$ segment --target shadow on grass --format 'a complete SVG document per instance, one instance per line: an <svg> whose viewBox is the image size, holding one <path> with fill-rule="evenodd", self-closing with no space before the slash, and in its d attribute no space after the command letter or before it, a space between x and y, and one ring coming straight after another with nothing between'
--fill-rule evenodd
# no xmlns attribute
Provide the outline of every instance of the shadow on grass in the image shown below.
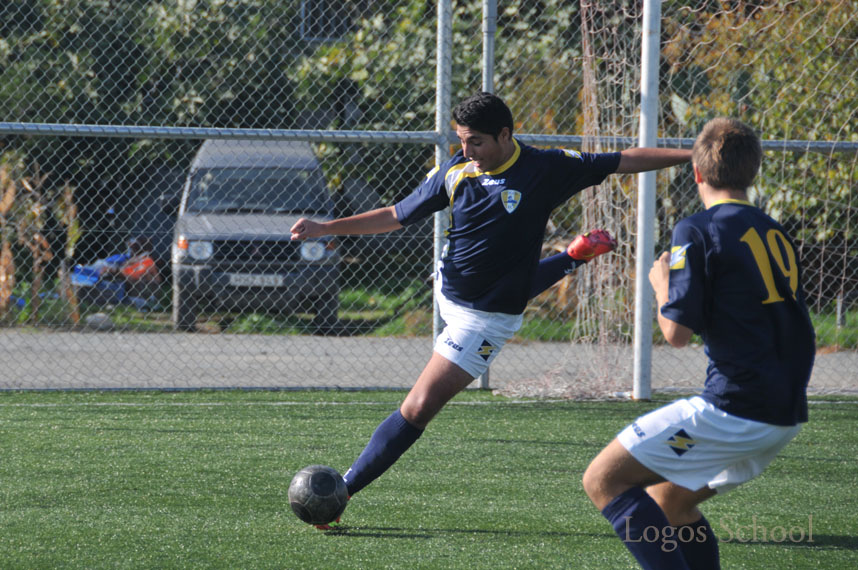
<svg viewBox="0 0 858 570"><path fill-rule="evenodd" d="M822 549L831 550L847 550L858 551L858 536L850 536L819 534L812 534L812 541L807 536L801 540L791 540L788 538L782 541L750 541L739 544L756 545L767 544L780 547ZM739 543L739 541L731 541L734 543Z"/></svg>
<svg viewBox="0 0 858 570"><path fill-rule="evenodd" d="M343 526L335 530L326 532L326 535L334 537L408 539L437 539L445 536L466 535L482 535L500 539L518 537L545 537L601 539L616 538L612 533L600 533L565 531L547 531L543 530L525 531L502 529L492 529L412 528L397 527ZM813 540L770 542L755 542L721 541L721 543L732 543L757 546L761 544L794 548L810 548L832 550L858 550L858 537L821 534L813 534Z"/></svg>
<svg viewBox="0 0 858 570"><path fill-rule="evenodd" d="M576 537L603 538L613 536L609 534L600 534L565 531L547 531L543 530L523 531L504 529L487 529L417 528L413 529L400 527L384 527L342 526L335 530L325 532L330 536L339 536L356 538L384 538L407 539L436 539L448 535L484 535L498 538L525 537L552 537L569 538Z"/></svg>

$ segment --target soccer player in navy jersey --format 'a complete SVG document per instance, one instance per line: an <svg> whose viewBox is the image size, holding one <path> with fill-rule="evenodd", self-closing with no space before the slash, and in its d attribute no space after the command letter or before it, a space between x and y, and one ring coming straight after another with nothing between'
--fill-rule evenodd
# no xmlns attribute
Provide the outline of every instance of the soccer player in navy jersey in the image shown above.
<svg viewBox="0 0 858 570"><path fill-rule="evenodd" d="M420 436L430 421L450 399L483 373L522 323L522 313L529 298L558 278L549 271L537 272L546 224L552 211L581 190L600 183L611 173L635 173L689 162L691 153L682 149L634 148L612 153L593 154L567 150L541 150L522 144L513 137L513 117L508 107L497 95L479 92L457 104L452 114L462 148L452 158L430 171L415 191L395 205L327 222L317 222L302 218L292 226L292 240L324 236L390 232L449 207L448 241L436 272L436 297L446 326L436 340L432 356L398 410L380 424L362 453L344 475L351 496L386 471ZM600 233L593 233L581 242L570 244L570 254L585 258L612 249Z"/></svg>
<svg viewBox="0 0 858 570"><path fill-rule="evenodd" d="M758 476L786 444L794 438L808 417L806 391L815 356L815 337L801 285L801 267L794 244L782 226L748 201L747 192L761 164L762 148L753 129L734 119L718 118L707 123L694 143L692 160L695 179L705 210L680 221L673 230L671 251L658 257L649 274L659 308L657 319L667 341L676 348L686 345L694 332L701 335L710 361L702 395L677 401L636 419L591 462L583 477L584 489L644 569L720 568L717 538L697 505Z"/></svg>

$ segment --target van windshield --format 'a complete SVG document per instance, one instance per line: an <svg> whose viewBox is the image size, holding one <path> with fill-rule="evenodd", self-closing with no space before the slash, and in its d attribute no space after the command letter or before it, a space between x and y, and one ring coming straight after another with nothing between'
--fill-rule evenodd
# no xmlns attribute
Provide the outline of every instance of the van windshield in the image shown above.
<svg viewBox="0 0 858 570"><path fill-rule="evenodd" d="M197 213L259 212L264 213L326 213L328 209L327 189L321 171L313 169L275 168L218 168L198 170L193 176L187 202L186 211Z"/></svg>

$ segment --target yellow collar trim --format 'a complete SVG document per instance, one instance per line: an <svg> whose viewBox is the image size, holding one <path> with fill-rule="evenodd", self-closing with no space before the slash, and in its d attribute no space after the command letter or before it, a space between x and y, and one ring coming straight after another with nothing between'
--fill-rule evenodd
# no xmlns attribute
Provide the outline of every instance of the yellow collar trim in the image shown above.
<svg viewBox="0 0 858 570"><path fill-rule="evenodd" d="M513 155L506 162L496 169L491 171L482 171L476 170L480 174L484 174L494 176L499 174L510 168L518 159L521 153L521 149L517 141L513 138L512 140L514 144L515 149Z"/></svg>
<svg viewBox="0 0 858 570"><path fill-rule="evenodd" d="M751 206L753 207L755 205L749 201L745 200L733 199L724 199L713 202L709 207L710 208L719 205L729 203L739 204Z"/></svg>

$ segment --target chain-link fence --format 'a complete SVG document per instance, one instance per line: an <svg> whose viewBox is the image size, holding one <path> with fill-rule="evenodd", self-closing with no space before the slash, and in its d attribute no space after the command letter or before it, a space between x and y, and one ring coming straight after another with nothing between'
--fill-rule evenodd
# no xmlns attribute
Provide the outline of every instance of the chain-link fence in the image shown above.
<svg viewBox="0 0 858 570"><path fill-rule="evenodd" d="M432 221L389 234L293 244L287 230L299 216L332 217L392 204L409 193L435 162L437 14L435 4L412 0L139 2L131 0L11 0L0 6L0 314L4 388L260 386L406 387L413 382L432 350ZM688 144L706 118L734 115L759 129L767 151L754 198L799 240L820 352L812 386L858 389L858 248L855 241L858 87L858 10L853 3L800 0L771 3L671 2L662 6L659 132L665 145ZM639 122L642 9L639 2L500 2L492 72L496 91L510 104L523 141L607 152L634 144ZM578 232L598 226L608 227L621 241L617 253L586 265L531 302L519 335L492 367L491 383L512 393L577 395L630 389L631 381L637 195L634 178L614 176L558 208L546 231L546 253L560 249ZM454 103L481 86L482 3L472 0L453 3L451 97ZM700 208L689 167L659 172L656 229L659 250L667 247L673 223ZM663 350L656 330L653 386L700 386L706 361L700 349Z"/></svg>

